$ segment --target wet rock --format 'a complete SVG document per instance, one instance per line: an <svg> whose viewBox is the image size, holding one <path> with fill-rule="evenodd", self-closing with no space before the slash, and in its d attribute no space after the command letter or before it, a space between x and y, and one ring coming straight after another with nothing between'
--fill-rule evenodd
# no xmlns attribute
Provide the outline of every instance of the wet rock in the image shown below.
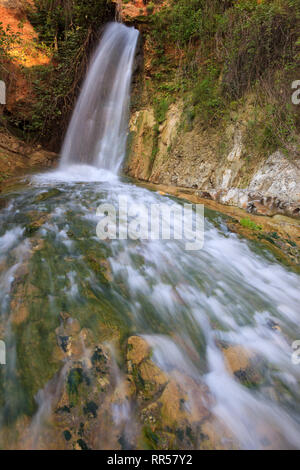
<svg viewBox="0 0 300 470"><path fill-rule="evenodd" d="M165 373L157 366L150 360L144 360L140 365L140 373L142 378L144 382L150 382L156 386L157 387L161 387L161 386L166 384L168 380L168 379Z"/></svg>
<svg viewBox="0 0 300 470"><path fill-rule="evenodd" d="M158 401L162 405L161 412L162 417L165 423L171 426L177 425L182 422L186 418L186 414L183 405L187 400L187 396L180 388L178 384L174 381L170 381L166 386L163 392Z"/></svg>
<svg viewBox="0 0 300 470"><path fill-rule="evenodd" d="M70 319L70 316L68 312L60 312L60 317L64 323L69 317Z"/></svg>
<svg viewBox="0 0 300 470"><path fill-rule="evenodd" d="M199 440L197 448L199 448L202 450L236 450L238 446L236 440L227 428L221 423L216 419L210 420L212 421L207 421L201 426L199 436Z"/></svg>
<svg viewBox="0 0 300 470"><path fill-rule="evenodd" d="M71 336L78 334L80 332L81 328L80 324L78 320L70 317L70 318L67 319L65 323L64 330L66 334L66 335Z"/></svg>
<svg viewBox="0 0 300 470"><path fill-rule="evenodd" d="M29 282L28 275L29 277L29 270L28 263L24 262L15 273L15 278L14 282L12 286L12 297L10 306L11 308L11 320L14 325L19 325L25 322L28 318L30 314L30 303L33 303L34 299L39 293L37 288Z"/></svg>
<svg viewBox="0 0 300 470"><path fill-rule="evenodd" d="M143 425L142 448L159 449L182 448L189 449L194 448L195 443L185 431L187 427L191 430L191 434L198 435L198 428L199 424L210 417L210 413L204 402L209 403L207 390L204 386L197 383L191 377L174 369L171 375L160 369L151 359L151 349L146 341L139 337L130 337L127 343L132 346L127 349L128 369L128 381L131 386L131 399L137 404L140 420Z"/></svg>
<svg viewBox="0 0 300 470"><path fill-rule="evenodd" d="M103 276L106 282L110 283L113 279L112 273L109 261L107 259L103 258L99 258L98 259L96 255L89 255L85 258L88 264L95 274Z"/></svg>
<svg viewBox="0 0 300 470"><path fill-rule="evenodd" d="M58 154L44 150L37 150L30 155L30 164L33 166L52 166L54 162L59 158Z"/></svg>
<svg viewBox="0 0 300 470"><path fill-rule="evenodd" d="M241 369L245 369L251 365L251 360L254 354L240 346L229 346L228 348L223 350L223 352L228 370L233 374Z"/></svg>
<svg viewBox="0 0 300 470"><path fill-rule="evenodd" d="M75 360L80 360L85 363L85 366L89 368L91 367L91 363L86 350L85 343L88 333L85 329L81 330L80 324L78 320L70 317L68 313L61 313L60 317L64 319L59 327L55 331L58 345L66 356Z"/></svg>
<svg viewBox="0 0 300 470"><path fill-rule="evenodd" d="M273 330L279 332L281 332L282 331L280 326L277 323L271 319L270 318L267 322L267 326Z"/></svg>
<svg viewBox="0 0 300 470"><path fill-rule="evenodd" d="M79 395L79 391L80 385L84 383L88 386L90 385L90 380L82 368L78 367L72 369L71 370L68 376L67 382L68 388L68 392L71 399L78 396Z"/></svg>
<svg viewBox="0 0 300 470"><path fill-rule="evenodd" d="M27 214L30 218L31 222L25 226L25 235L30 237L32 235L36 232L45 224L49 217L49 215L47 214L42 214L37 211L32 211Z"/></svg>
<svg viewBox="0 0 300 470"><path fill-rule="evenodd" d="M47 201L49 199L60 195L61 193L62 195L62 191L56 188L54 188L46 192L44 192L38 195L35 199L35 203Z"/></svg>
<svg viewBox="0 0 300 470"><path fill-rule="evenodd" d="M66 353L68 353L69 349L69 337L67 336L59 336L58 341L59 339L59 345L63 350Z"/></svg>
<svg viewBox="0 0 300 470"><path fill-rule="evenodd" d="M258 357L252 352L242 347L242 346L237 345L235 346L230 346L223 350L226 366L230 373L244 385L249 387L258 385L262 382L263 378L259 369L261 365Z"/></svg>
<svg viewBox="0 0 300 470"><path fill-rule="evenodd" d="M40 239L33 238L30 240L31 248L32 246L31 250L33 254L34 253L41 250L44 246L45 243L44 240Z"/></svg>
<svg viewBox="0 0 300 470"><path fill-rule="evenodd" d="M128 339L127 356L127 360L131 362L131 364L135 365L139 365L141 362L149 357L151 353L151 349L148 343L141 337L137 336L133 336Z"/></svg>
<svg viewBox="0 0 300 470"><path fill-rule="evenodd" d="M166 374L158 367L154 363L150 358L151 353L151 349L148 343L142 338L138 336L129 337L127 348L127 358L128 378L131 385L131 390L136 392L139 400L142 401L151 401L155 396L161 392L168 381Z"/></svg>
<svg viewBox="0 0 300 470"><path fill-rule="evenodd" d="M95 367L97 372L104 374L108 373L108 364L109 360L107 352L105 352L103 348L98 346L95 349L91 358L91 362L94 367Z"/></svg>

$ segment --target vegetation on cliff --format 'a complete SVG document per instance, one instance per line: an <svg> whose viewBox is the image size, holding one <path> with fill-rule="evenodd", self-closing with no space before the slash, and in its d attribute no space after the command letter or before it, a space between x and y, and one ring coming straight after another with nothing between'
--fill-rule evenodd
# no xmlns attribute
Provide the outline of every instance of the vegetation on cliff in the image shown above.
<svg viewBox="0 0 300 470"><path fill-rule="evenodd" d="M37 48L44 50L51 59L48 64L26 67L22 69L31 88L33 96L30 103L25 104L31 108L26 113L22 107L13 114L6 115L6 121L9 125L22 131L23 136L44 143L57 150L70 116L79 87L83 78L92 49L99 36L102 26L108 21L114 19L115 11L115 5L109 0L66 0L45 0L41 1L35 0L32 5L26 2L24 14L30 21L38 35ZM7 61L11 60L9 52L12 43L19 41L24 50L29 46L22 39L22 26L19 34L12 34L9 27L5 28L0 27L0 57L5 56ZM1 61L0 70L0 78L4 77L5 71L5 63Z"/></svg>
<svg viewBox="0 0 300 470"><path fill-rule="evenodd" d="M227 117L231 109L235 109L246 94L254 93L256 102L255 113L249 123L249 144L256 151L268 154L276 149L280 148L290 155L299 154L299 143L296 136L300 126L300 116L299 109L291 103L292 82L299 78L300 4L299 0L241 0L237 1L195 0L174 0L156 11L149 19L148 37L151 43L154 89L160 91L161 97L155 92L154 104L163 100L172 101L175 91L177 98L181 93L185 100L187 120L191 125L197 116L208 127ZM163 4L157 0L156 4Z"/></svg>

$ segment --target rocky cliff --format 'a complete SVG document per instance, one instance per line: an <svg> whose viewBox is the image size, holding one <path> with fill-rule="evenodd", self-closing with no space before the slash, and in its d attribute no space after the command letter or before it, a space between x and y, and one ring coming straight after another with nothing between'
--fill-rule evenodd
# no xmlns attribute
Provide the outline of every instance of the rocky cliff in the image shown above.
<svg viewBox="0 0 300 470"><path fill-rule="evenodd" d="M281 213L296 217L300 217L300 158L292 160L278 150L264 158L254 154L249 158L244 144L245 132L244 110L238 111L238 121L232 121L223 129L216 128L206 129L197 125L191 130L185 129L182 102L175 102L170 107L163 122L159 127L159 136L156 132L156 124L153 107L149 106L133 113L130 125L129 152L126 171L130 176L151 182L195 189L199 196L215 200L224 204L233 205L246 209L250 212L268 215ZM154 156L155 146L157 149Z"/></svg>
<svg viewBox="0 0 300 470"><path fill-rule="evenodd" d="M190 40L189 48L167 43L163 47L155 36L158 18L162 21L163 16L154 16L157 10L165 11L172 6L169 2L152 2L149 9L149 2L118 1L119 14L127 24L133 24L141 30L144 59L143 66L134 83L133 100L127 161L125 169L128 175L145 181L195 189L195 194L230 205L235 205L254 213L271 215L275 213L283 213L298 218L300 213L300 163L299 128L293 127L293 143L286 145L281 141L288 137L290 129L282 131L279 139L276 128L285 127L274 119L280 104L275 104L270 114L268 109L273 106L273 98L269 92L262 105L258 98L260 91L253 86L244 92L241 98L227 102L225 96L211 95L209 79L201 67L208 59L198 38ZM197 64L196 78L185 85L188 54ZM201 93L199 98L208 103L206 107L202 105L190 106L198 87ZM285 100L290 106L292 93L288 79L285 84ZM216 82L219 89L226 72L226 67L223 63ZM222 111L212 118L207 112L208 106ZM294 105L293 112L299 115L299 111ZM175 28L176 17L170 25ZM159 54L157 48L164 48Z"/></svg>
<svg viewBox="0 0 300 470"><path fill-rule="evenodd" d="M32 85L31 74L31 70L35 67L48 65L51 60L49 54L38 45L38 36L32 25L29 21L26 13L27 9L32 3L31 1L13 0L0 0L1 38L1 60L0 77L6 84L6 104L5 111L11 115L16 115L21 112L23 117L28 116L28 112L35 97Z"/></svg>
<svg viewBox="0 0 300 470"><path fill-rule="evenodd" d="M0 35L1 39L0 56L0 79L5 82L5 88L6 94L5 98L6 104L0 106L0 182L2 186L5 181L23 173L42 167L52 166L58 156L51 152L44 151L36 141L30 144L25 142L16 135L12 135L9 131L10 127L8 119L15 123L14 134L18 134L19 119L26 120L32 117L32 105L36 100L33 86L32 71L37 67L44 67L50 64L51 56L38 44L38 36L27 16L27 8L32 4L31 0L0 0Z"/></svg>

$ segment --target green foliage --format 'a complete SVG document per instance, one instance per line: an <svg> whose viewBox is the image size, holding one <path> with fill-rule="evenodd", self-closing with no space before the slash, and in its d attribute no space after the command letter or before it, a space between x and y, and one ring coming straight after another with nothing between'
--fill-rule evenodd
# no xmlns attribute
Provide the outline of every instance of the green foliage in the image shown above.
<svg viewBox="0 0 300 470"><path fill-rule="evenodd" d="M40 40L50 46L54 46L59 48L62 43L67 40L66 33L69 31L78 32L82 34L90 29L96 30L109 18L112 13L112 3L108 0L34 0L34 7L29 12L29 19L39 33Z"/></svg>
<svg viewBox="0 0 300 470"><path fill-rule="evenodd" d="M9 53L12 47L20 42L20 34L14 33L8 25L5 29L2 22L0 22L0 80L8 81L9 75L9 71L7 65L9 62Z"/></svg>
<svg viewBox="0 0 300 470"><path fill-rule="evenodd" d="M290 88L295 71L289 68L279 70L270 78L261 81L257 84L255 89L256 97L255 109L252 116L248 121L246 137L245 143L250 153L254 152L264 156L270 155L274 151L279 149L284 153L291 158L296 157L300 155L299 135L300 115L300 110L298 106L294 106L291 101Z"/></svg>
<svg viewBox="0 0 300 470"><path fill-rule="evenodd" d="M159 437L156 433L152 431L151 427L147 425L146 424L143 428L143 431L145 443L148 449L153 450L157 449L157 448L159 441Z"/></svg>
<svg viewBox="0 0 300 470"><path fill-rule="evenodd" d="M169 97L162 97L158 98L154 98L154 105L156 122L160 125L161 124L165 121L167 112L169 108L170 104L170 100L171 101Z"/></svg>
<svg viewBox="0 0 300 470"><path fill-rule="evenodd" d="M253 91L257 97L255 105L257 113L248 124L247 150L255 153L266 154L279 148L291 155L297 154L297 140L295 136L299 130L300 124L299 110L291 105L291 83L299 77L300 40L299 36L300 0L264 0L260 2L253 0L174 0L153 15L151 37L154 41L156 56L152 63L155 70L156 90L163 92L171 87L177 94L181 93L185 101L185 112L189 126L200 120L208 125L216 124L228 116L232 102L237 109L246 92ZM173 60L168 52L173 47Z"/></svg>
<svg viewBox="0 0 300 470"><path fill-rule="evenodd" d="M258 225L250 219L248 218L244 218L240 220L240 224L244 227L255 231L259 231L262 230L262 226L260 225Z"/></svg>
<svg viewBox="0 0 300 470"><path fill-rule="evenodd" d="M14 33L11 29L9 25L5 28L4 27L2 22L0 22L0 57L3 58L9 51L12 46L12 45L17 44L20 40L20 33Z"/></svg>
<svg viewBox="0 0 300 470"><path fill-rule="evenodd" d="M154 16L153 34L160 43L164 43L170 41L177 43L181 46L185 44L198 33L200 29L202 8L201 8L202 0L178 0L177 2L173 2L172 7L167 6L157 13Z"/></svg>
<svg viewBox="0 0 300 470"><path fill-rule="evenodd" d="M77 75L80 70L85 64L84 60L85 50L83 45L85 44L84 37L82 32L70 31L66 32L66 39L61 43L59 51L55 54L58 65L51 64L47 66L38 66L28 72L29 78L32 82L36 98L33 105L32 115L30 122L26 125L24 130L35 133L39 138L46 139L51 131L61 126L61 120L68 112L72 103L73 96L76 91L78 81L82 74Z"/></svg>
<svg viewBox="0 0 300 470"><path fill-rule="evenodd" d="M195 112L204 121L212 123L212 121L220 119L223 115L224 111L224 100L220 93L220 89L218 80L219 76L219 70L212 64L207 64L207 68L204 71L204 78L196 84L192 91L192 105Z"/></svg>
<svg viewBox="0 0 300 470"><path fill-rule="evenodd" d="M281 1L266 1L259 4L251 0L239 0L231 9L227 10L219 24L217 33L222 49L222 55L225 60L225 68L223 80L223 91L234 98L238 98L256 81L262 77L271 69L275 70L293 61L295 56L295 49L297 21L291 5L297 2L290 2L290 6Z"/></svg>
<svg viewBox="0 0 300 470"><path fill-rule="evenodd" d="M32 82L36 99L33 105L30 121L23 123L23 130L30 134L37 140L41 140L52 144L53 148L57 149L60 143L60 138L64 132L78 92L80 84L85 73L88 61L89 53L98 37L101 26L114 16L114 6L110 0L45 0L41 1L35 0L35 8L29 11L29 18L37 31L41 42L51 53L53 57L51 65L47 66L36 67L28 72L28 77Z"/></svg>
<svg viewBox="0 0 300 470"><path fill-rule="evenodd" d="M147 5L147 9L146 7L148 13L151 14L153 13L155 6L153 2L151 2Z"/></svg>

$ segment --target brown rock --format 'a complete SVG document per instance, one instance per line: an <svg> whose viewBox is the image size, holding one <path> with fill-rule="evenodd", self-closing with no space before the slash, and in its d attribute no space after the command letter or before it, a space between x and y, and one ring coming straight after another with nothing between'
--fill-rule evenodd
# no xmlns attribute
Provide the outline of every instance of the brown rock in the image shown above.
<svg viewBox="0 0 300 470"><path fill-rule="evenodd" d="M160 387L168 382L168 378L164 372L150 360L145 360L140 366L140 373L142 378L145 382L149 382L153 384L157 390L158 389L161 388Z"/></svg>
<svg viewBox="0 0 300 470"><path fill-rule="evenodd" d="M182 391L177 383L172 379L167 385L158 401L162 406L161 413L165 424L172 426L178 424L184 420L186 416L185 412L182 407L182 403L184 403L187 399L187 395Z"/></svg>
<svg viewBox="0 0 300 470"><path fill-rule="evenodd" d="M251 360L255 355L241 346L237 345L238 346L230 346L229 348L222 350L225 358L226 365L229 371L233 374L241 369L245 369L251 366Z"/></svg>
<svg viewBox="0 0 300 470"><path fill-rule="evenodd" d="M80 332L81 328L80 324L78 320L73 318L68 318L65 324L65 328L64 329L66 336L72 336L77 334Z"/></svg>
<svg viewBox="0 0 300 470"><path fill-rule="evenodd" d="M127 358L127 360L131 362L131 364L135 365L139 365L142 361L148 358L151 352L151 349L147 342L142 338L138 336L133 336L128 339Z"/></svg>

